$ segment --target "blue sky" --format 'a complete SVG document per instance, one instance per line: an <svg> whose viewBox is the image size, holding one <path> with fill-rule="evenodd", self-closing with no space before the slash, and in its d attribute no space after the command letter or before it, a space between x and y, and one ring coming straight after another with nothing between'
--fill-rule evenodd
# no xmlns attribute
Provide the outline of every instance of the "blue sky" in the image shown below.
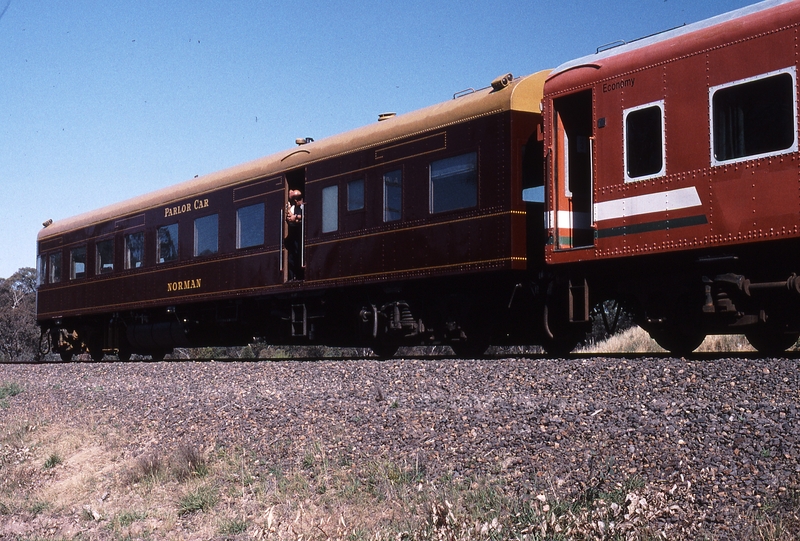
<svg viewBox="0 0 800 541"><path fill-rule="evenodd" d="M752 0L526 0L504 1L406 0L390 3L359 0L316 2L288 2L180 0L100 1L0 0L0 55L0 208L3 218L0 240L0 277L8 277L21 267L35 266L35 237L45 219L57 220L292 147L296 137L322 138L374 122L381 111L403 113L453 98L453 94L468 87L482 88L500 74L526 75L596 51L596 47L619 39L629 40L752 4Z"/></svg>

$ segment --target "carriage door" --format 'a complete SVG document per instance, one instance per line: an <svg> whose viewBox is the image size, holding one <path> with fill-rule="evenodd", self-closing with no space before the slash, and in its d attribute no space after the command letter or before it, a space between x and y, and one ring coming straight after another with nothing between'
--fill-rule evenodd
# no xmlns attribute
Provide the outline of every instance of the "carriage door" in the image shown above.
<svg viewBox="0 0 800 541"><path fill-rule="evenodd" d="M305 205L295 205L291 207L294 213L302 215L302 219L298 222L287 222L287 216L290 211L290 194L296 191L300 192L305 201L305 169L298 170L290 171L285 174L286 181L284 185L284 199L285 205L281 213L281 225L283 232L282 238L283 242L282 248L281 267L284 282L304 279L305 267L305 248L306 226Z"/></svg>
<svg viewBox="0 0 800 541"><path fill-rule="evenodd" d="M555 248L562 250L592 246L594 241L593 218L593 187L592 90L587 90L554 100L554 167L555 191L554 195L555 211L554 215L556 235Z"/></svg>

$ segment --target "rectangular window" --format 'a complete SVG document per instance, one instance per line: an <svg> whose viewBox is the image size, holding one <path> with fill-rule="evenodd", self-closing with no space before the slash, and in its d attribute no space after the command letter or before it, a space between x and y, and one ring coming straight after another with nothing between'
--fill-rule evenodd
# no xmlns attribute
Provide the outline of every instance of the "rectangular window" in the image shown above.
<svg viewBox="0 0 800 541"><path fill-rule="evenodd" d="M86 277L86 247L84 246L70 250L70 279L78 279Z"/></svg>
<svg viewBox="0 0 800 541"><path fill-rule="evenodd" d="M429 193L430 197L430 212L435 213L477 206L477 152L466 154L432 162L429 169L430 185Z"/></svg>
<svg viewBox="0 0 800 541"><path fill-rule="evenodd" d="M363 210L365 204L364 179L360 179L358 180L350 181L347 185L347 210L350 211Z"/></svg>
<svg viewBox="0 0 800 541"><path fill-rule="evenodd" d="M716 165L791 152L798 150L796 119L796 71L794 67L760 76L710 88L710 105L712 122L711 145L711 164Z"/></svg>
<svg viewBox="0 0 800 541"><path fill-rule="evenodd" d="M61 281L61 272L62 256L61 252L57 252L49 255L48 260L48 283L57 283Z"/></svg>
<svg viewBox="0 0 800 541"><path fill-rule="evenodd" d="M124 263L125 269L131 269L143 267L144 262L144 232L138 232L125 235L125 261Z"/></svg>
<svg viewBox="0 0 800 541"><path fill-rule="evenodd" d="M394 170L383 175L384 197L383 196L384 206L384 222L396 221L402 219L402 175L401 170Z"/></svg>
<svg viewBox="0 0 800 541"><path fill-rule="evenodd" d="M337 231L338 229L338 185L334 185L322 188L322 233Z"/></svg>
<svg viewBox="0 0 800 541"><path fill-rule="evenodd" d="M37 256L36 281L36 285L37 287L45 283L46 277L46 259L44 255Z"/></svg>
<svg viewBox="0 0 800 541"><path fill-rule="evenodd" d="M95 260L96 264L95 273L97 275L113 272L114 268L114 243L113 238L96 242L96 249Z"/></svg>
<svg viewBox="0 0 800 541"><path fill-rule="evenodd" d="M199 257L213 255L218 252L218 214L208 216L199 218L194 221L194 256Z"/></svg>
<svg viewBox="0 0 800 541"><path fill-rule="evenodd" d="M159 227L157 231L156 261L159 263L165 263L177 260L179 253L179 235L178 237L179 228L177 223Z"/></svg>
<svg viewBox="0 0 800 541"><path fill-rule="evenodd" d="M666 170L665 159L664 100L647 104L624 110L623 115L625 153L624 151L625 171L625 182L643 180L665 175Z"/></svg>
<svg viewBox="0 0 800 541"><path fill-rule="evenodd" d="M237 209L236 248L246 248L256 246L264 245L265 222L265 208L263 203L261 203Z"/></svg>

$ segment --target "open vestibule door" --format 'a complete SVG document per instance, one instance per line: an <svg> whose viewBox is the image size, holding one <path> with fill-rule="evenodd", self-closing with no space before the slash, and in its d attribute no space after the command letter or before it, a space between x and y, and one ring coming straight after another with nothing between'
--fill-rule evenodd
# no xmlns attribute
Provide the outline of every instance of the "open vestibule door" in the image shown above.
<svg viewBox="0 0 800 541"><path fill-rule="evenodd" d="M593 216L593 152L592 89L554 99L554 114L553 123L554 133L553 160L554 190L553 199L555 208L552 216L555 233L554 246L556 250L566 250L593 246L594 241Z"/></svg>
<svg viewBox="0 0 800 541"><path fill-rule="evenodd" d="M305 169L299 169L285 173L284 194L284 201L287 202L281 213L282 242L281 259L281 270L284 282L304 279L305 269L305 244L306 222L304 214L305 208L304 202L305 196ZM298 221L288 220L288 214L298 215L302 218ZM301 193L299 203L295 204L292 198L297 192Z"/></svg>

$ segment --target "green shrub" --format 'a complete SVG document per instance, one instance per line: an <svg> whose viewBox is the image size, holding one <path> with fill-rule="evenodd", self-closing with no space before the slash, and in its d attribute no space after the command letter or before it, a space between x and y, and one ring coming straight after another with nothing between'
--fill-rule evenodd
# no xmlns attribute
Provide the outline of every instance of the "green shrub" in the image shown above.
<svg viewBox="0 0 800 541"><path fill-rule="evenodd" d="M51 469L63 462L63 459L56 453L52 453L46 460L44 464L44 469Z"/></svg>
<svg viewBox="0 0 800 541"><path fill-rule="evenodd" d="M231 519L225 519L221 521L219 528L219 534L227 536L234 536L246 532L248 527L246 520L237 518L233 518Z"/></svg>
<svg viewBox="0 0 800 541"><path fill-rule="evenodd" d="M147 518L147 513L138 511L127 511L121 513L116 517L116 521L120 526L125 527L129 526L135 522L143 520Z"/></svg>
<svg viewBox="0 0 800 541"><path fill-rule="evenodd" d="M188 492L179 501L179 508L178 515L183 516L198 511L207 511L214 507L218 498L215 490L207 486L201 486L196 489Z"/></svg>
<svg viewBox="0 0 800 541"><path fill-rule="evenodd" d="M45 501L37 500L31 504L29 510L32 515L36 516L43 512L51 507L51 504Z"/></svg>
<svg viewBox="0 0 800 541"><path fill-rule="evenodd" d="M17 384L12 382L10 383L6 383L0 384L0 399L4 399L8 397L14 397L22 392L22 388Z"/></svg>

